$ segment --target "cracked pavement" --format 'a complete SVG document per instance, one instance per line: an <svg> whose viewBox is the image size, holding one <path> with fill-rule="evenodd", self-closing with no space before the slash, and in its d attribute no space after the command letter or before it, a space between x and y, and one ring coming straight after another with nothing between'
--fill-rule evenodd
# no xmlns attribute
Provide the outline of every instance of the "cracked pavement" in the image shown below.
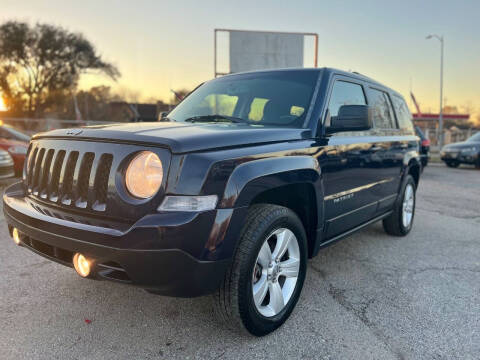
<svg viewBox="0 0 480 360"><path fill-rule="evenodd" d="M225 329L213 319L210 298L178 299L151 295L140 289L107 282L98 282L79 278L72 270L50 262L26 250L16 247L8 236L3 216L0 222L0 319L0 352L2 359L125 359L129 358L164 359L178 358L239 359L311 358L322 359L478 359L480 352L480 171L467 167L452 169L432 163L423 173L418 195L414 228L407 238L393 238L385 234L379 222L325 249L315 258L310 260L304 289L297 307L286 324L273 334L263 338L240 336Z"/></svg>

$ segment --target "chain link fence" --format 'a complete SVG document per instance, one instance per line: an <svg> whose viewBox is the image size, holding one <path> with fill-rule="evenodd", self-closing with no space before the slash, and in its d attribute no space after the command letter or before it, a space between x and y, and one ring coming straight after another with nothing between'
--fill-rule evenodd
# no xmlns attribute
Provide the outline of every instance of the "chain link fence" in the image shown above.
<svg viewBox="0 0 480 360"><path fill-rule="evenodd" d="M81 120L68 120L49 118L42 119L22 118L0 118L0 122L3 124L9 125L18 130L26 134L31 135L36 133L41 132L57 129L77 127L81 126L92 125L111 124L112 122L99 121Z"/></svg>

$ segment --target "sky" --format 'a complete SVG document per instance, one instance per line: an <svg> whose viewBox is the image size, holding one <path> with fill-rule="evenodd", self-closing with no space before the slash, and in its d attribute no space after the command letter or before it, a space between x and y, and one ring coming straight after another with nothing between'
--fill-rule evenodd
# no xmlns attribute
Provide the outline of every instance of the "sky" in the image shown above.
<svg viewBox="0 0 480 360"><path fill-rule="evenodd" d="M457 105L461 110L470 107L476 117L480 112L480 0L432 1L370 1L270 0L254 1L138 0L132 1L94 0L71 1L59 0L0 0L0 22L14 19L23 21L52 23L83 34L94 44L104 59L116 65L122 74L121 78L115 83L102 76L86 75L81 82L82 89L104 83L138 100L156 98L168 101L173 97L170 89L193 88L200 83L213 77L213 29L220 28L319 33L318 65L360 72L400 92L408 99L410 90L414 92L423 112L437 112L439 107L440 44L436 39L426 40L425 36L432 33L445 36L444 98L447 105ZM224 65L227 52L226 43L220 41L219 46L219 62Z"/></svg>

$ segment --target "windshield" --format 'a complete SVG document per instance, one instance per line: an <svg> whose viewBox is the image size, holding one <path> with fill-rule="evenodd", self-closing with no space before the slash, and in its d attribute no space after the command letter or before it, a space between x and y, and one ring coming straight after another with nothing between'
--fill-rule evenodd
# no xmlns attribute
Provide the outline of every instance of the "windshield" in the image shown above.
<svg viewBox="0 0 480 360"><path fill-rule="evenodd" d="M467 138L467 142L480 142L480 132L477 133L469 138L468 140Z"/></svg>
<svg viewBox="0 0 480 360"><path fill-rule="evenodd" d="M30 141L30 137L29 136L14 129L10 126L6 125L3 125L4 130L8 133L9 133L10 136L5 136L8 138L12 138L21 141L29 142Z"/></svg>
<svg viewBox="0 0 480 360"><path fill-rule="evenodd" d="M190 122L226 122L245 123L266 126L294 127L299 128L303 126L312 97L318 76L318 71L280 71L276 72L255 73L224 77L207 82L199 87L175 108L168 116L171 121Z"/></svg>

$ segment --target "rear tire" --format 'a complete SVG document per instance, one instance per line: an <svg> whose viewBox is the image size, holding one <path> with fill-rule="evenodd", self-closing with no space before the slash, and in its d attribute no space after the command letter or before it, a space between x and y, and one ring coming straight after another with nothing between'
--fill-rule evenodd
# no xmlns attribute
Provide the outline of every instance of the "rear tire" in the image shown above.
<svg viewBox="0 0 480 360"><path fill-rule="evenodd" d="M241 232L238 244L231 267L227 272L220 288L214 296L215 313L230 328L247 330L250 334L257 336L263 336L275 330L285 322L296 305L302 289L306 273L307 253L307 244L305 231L301 221L295 213L289 209L281 206L265 204L258 204L250 208L243 228Z"/></svg>
<svg viewBox="0 0 480 360"><path fill-rule="evenodd" d="M410 231L413 225L415 211L416 197L416 185L412 175L407 175L401 190L401 198L395 204L393 213L383 220L383 228L387 234L395 236L406 236Z"/></svg>

